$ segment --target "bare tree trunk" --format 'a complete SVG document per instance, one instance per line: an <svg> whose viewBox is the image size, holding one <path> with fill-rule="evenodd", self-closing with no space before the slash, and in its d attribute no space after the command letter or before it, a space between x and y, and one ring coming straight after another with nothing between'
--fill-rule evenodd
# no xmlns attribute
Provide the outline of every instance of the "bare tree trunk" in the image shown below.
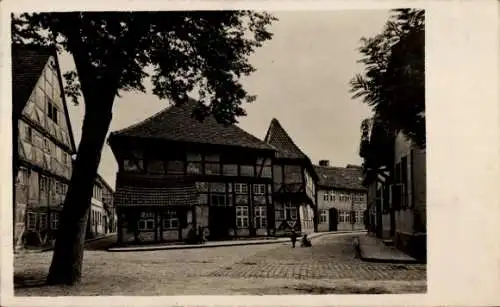
<svg viewBox="0 0 500 307"><path fill-rule="evenodd" d="M71 285L79 282L81 278L85 236L94 182L101 157L102 150L112 117L112 98L111 103L101 102L86 103L86 110L83 125L81 139L76 160L74 164L71 180L62 211L61 222L57 235L52 262L47 279L47 284L66 284ZM92 97L99 97L97 94Z"/></svg>

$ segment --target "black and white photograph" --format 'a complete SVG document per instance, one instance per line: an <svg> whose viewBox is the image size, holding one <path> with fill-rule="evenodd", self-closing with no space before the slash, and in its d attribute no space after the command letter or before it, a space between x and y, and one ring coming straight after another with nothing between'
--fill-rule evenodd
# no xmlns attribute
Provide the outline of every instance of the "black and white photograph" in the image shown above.
<svg viewBox="0 0 500 307"><path fill-rule="evenodd" d="M397 6L385 8L318 10L150 10L10 11L11 115L12 217L2 216L2 223L12 223L13 294L16 298L35 297L245 295L343 295L424 294L428 293L428 164L426 106L428 11L423 7Z"/></svg>

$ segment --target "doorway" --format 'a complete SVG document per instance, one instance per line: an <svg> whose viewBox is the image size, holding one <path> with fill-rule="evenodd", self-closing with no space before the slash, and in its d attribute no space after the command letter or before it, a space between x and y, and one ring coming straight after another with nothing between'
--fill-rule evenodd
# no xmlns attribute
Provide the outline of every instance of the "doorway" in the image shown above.
<svg viewBox="0 0 500 307"><path fill-rule="evenodd" d="M338 229L338 210L335 208L330 208L329 211L329 231L337 231Z"/></svg>
<svg viewBox="0 0 500 307"><path fill-rule="evenodd" d="M235 213L233 207L226 207L212 206L209 210L209 222L210 236L210 240L219 240L230 239L229 229L234 229L235 221Z"/></svg>

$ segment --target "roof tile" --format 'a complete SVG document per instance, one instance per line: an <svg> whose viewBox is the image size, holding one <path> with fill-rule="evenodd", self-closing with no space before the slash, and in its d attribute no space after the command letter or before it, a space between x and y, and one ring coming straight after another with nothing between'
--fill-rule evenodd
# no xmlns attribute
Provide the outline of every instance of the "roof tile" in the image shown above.
<svg viewBox="0 0 500 307"><path fill-rule="evenodd" d="M330 188L342 189L351 190L367 190L362 184L363 180L363 169L360 167L355 167L351 165L348 167L333 167L315 166L315 170L319 177L319 185L323 187Z"/></svg>
<svg viewBox="0 0 500 307"><path fill-rule="evenodd" d="M273 150L273 148L261 140L245 131L234 124L230 125L219 124L214 117L210 115L202 121L198 120L192 115L196 105L194 100L191 99L187 102L169 107L150 117L136 124L129 127L112 133L110 137L117 136L123 136L149 138L206 144L234 146L266 150Z"/></svg>

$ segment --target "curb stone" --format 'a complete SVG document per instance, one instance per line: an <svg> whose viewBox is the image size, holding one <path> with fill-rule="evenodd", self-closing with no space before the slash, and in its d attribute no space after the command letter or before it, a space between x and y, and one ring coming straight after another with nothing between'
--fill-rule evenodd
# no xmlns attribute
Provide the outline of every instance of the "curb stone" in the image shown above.
<svg viewBox="0 0 500 307"><path fill-rule="evenodd" d="M360 244L360 240L358 236L356 236L353 240L353 244L357 258L361 259L362 261L374 263L379 263L400 264L426 264L425 262L417 260L418 259L412 260L392 259L374 258L366 256L363 251L362 245Z"/></svg>
<svg viewBox="0 0 500 307"><path fill-rule="evenodd" d="M253 245L276 244L281 243L285 243L289 242L289 237L285 237L274 240L250 241L235 241L230 243L222 244L215 244L183 245L176 245L154 246L132 247L112 247L107 249L108 252L131 252L146 251L167 250L190 249L208 248L225 247L238 246ZM351 232L318 232L308 235L309 239L313 240L326 235L338 234L347 233Z"/></svg>

